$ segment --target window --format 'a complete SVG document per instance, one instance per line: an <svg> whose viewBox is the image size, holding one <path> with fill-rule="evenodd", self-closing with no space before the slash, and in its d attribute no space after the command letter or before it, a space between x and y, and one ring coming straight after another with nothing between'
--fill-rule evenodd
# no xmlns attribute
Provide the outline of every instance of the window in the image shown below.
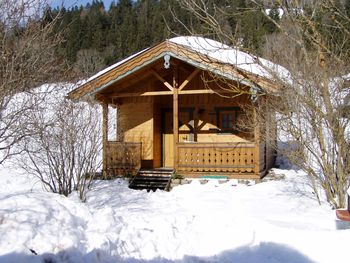
<svg viewBox="0 0 350 263"><path fill-rule="evenodd" d="M220 115L221 123L221 127L223 130L232 129L233 129L234 125L234 122L235 116L234 112L221 112Z"/></svg>
<svg viewBox="0 0 350 263"><path fill-rule="evenodd" d="M237 128L237 123L240 112L241 111L239 107L223 107L221 108L216 108L217 123L218 129L219 127L219 132L226 133L238 133Z"/></svg>

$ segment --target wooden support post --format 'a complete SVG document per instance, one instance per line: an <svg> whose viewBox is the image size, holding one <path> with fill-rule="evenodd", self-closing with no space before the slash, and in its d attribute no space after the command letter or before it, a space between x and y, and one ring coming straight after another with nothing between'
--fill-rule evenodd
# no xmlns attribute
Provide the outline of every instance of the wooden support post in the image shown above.
<svg viewBox="0 0 350 263"><path fill-rule="evenodd" d="M122 130L120 126L121 125L120 120L120 105L116 105L115 112L116 110L116 118L117 119L113 120L115 125L116 125L116 136L115 140L118 141L124 141Z"/></svg>
<svg viewBox="0 0 350 263"><path fill-rule="evenodd" d="M254 157L254 166L255 164L254 173L258 176L260 176L260 126L256 108L254 107L253 111L254 123L254 140L255 144Z"/></svg>
<svg viewBox="0 0 350 263"><path fill-rule="evenodd" d="M173 146L174 152L174 164L173 166L175 170L176 171L178 167L178 143L179 139L178 126L178 80L178 69L175 65L173 75L173 137L174 141L173 139L174 148Z"/></svg>
<svg viewBox="0 0 350 263"><path fill-rule="evenodd" d="M103 109L102 115L103 114L102 118L103 118L102 124L102 128L103 150L103 165L102 174L103 178L107 178L107 161L108 155L107 151L108 141L108 103L104 101L102 105Z"/></svg>

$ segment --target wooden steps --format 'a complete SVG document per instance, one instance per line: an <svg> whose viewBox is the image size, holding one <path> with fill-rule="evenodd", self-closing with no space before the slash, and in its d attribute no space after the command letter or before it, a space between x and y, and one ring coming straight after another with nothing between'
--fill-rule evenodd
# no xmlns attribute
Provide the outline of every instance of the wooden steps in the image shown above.
<svg viewBox="0 0 350 263"><path fill-rule="evenodd" d="M173 169L155 169L151 170L140 170L136 176L131 180L129 184L129 188L137 190L142 190L146 189L148 191L155 191L159 189L162 190L168 191L173 173Z"/></svg>

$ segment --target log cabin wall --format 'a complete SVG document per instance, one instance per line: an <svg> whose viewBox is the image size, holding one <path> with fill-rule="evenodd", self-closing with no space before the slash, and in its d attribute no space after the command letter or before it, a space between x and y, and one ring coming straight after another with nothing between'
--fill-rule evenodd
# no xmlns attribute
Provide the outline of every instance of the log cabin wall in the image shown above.
<svg viewBox="0 0 350 263"><path fill-rule="evenodd" d="M217 84L217 80L213 80L211 76L203 72L202 72L191 80L184 89L184 91L195 90L204 90L209 89L214 90L219 93L222 92L222 96L215 94L194 94L190 95L184 94L179 94L179 114L186 120L186 113L183 111L192 111L193 123L190 123L194 129L192 132L195 138L190 138L192 140L199 142L245 142L250 141L253 139L252 135L244 134L238 131L234 132L218 132L220 119L217 114L221 114L230 110L241 108L247 103L251 103L249 95L242 95L232 98L224 97L234 95L234 93L229 91L230 88L224 91L222 87L227 87L228 82L221 83ZM159 112L167 108L172 108L172 96L159 96L154 98L155 102L155 112ZM180 132L179 141L188 141L190 137L186 136L181 136L181 134L189 134L190 132L184 121L179 118L180 124L179 130ZM191 70L185 72L180 70L180 84L190 74ZM157 81L151 86L160 86L163 84ZM237 85L237 83L231 82L230 85ZM242 112L237 112L237 118L240 113Z"/></svg>
<svg viewBox="0 0 350 263"><path fill-rule="evenodd" d="M141 152L142 163L141 164L142 167L153 167L153 129L154 125L153 118L153 98L148 97L146 98L125 98L119 107L119 124L121 136L125 142L141 142L142 151Z"/></svg>
<svg viewBox="0 0 350 263"><path fill-rule="evenodd" d="M153 163L153 167L157 168L162 166L162 122L161 124L162 118L162 113L159 109L158 103L154 103L153 106L153 114L154 112L153 121L154 128L153 131L153 158L154 156Z"/></svg>
<svg viewBox="0 0 350 263"><path fill-rule="evenodd" d="M247 99L242 96L234 99L226 98L221 97L215 94L201 94L197 95L179 95L179 141L212 142L248 142L253 139L252 135L244 133L237 129L234 131L220 131L221 124L217 122L223 121L220 118L220 113L232 111L237 113L237 118L239 118L239 114L243 114L239 110ZM163 110L171 110L171 102L172 98L170 97L159 97L155 98L154 112L159 114ZM159 126L155 126L155 131L162 128ZM192 115L192 120L188 115ZM189 129L191 126L193 130Z"/></svg>
<svg viewBox="0 0 350 263"><path fill-rule="evenodd" d="M233 111L237 113L237 119L241 113L238 109L251 102L249 95L242 95L232 98L223 97L216 94L179 94L179 143L189 142L206 143L216 143L222 146L226 143L244 143L248 144L254 142L254 135L251 133L244 133L238 130L232 131L222 131L222 121L220 115L226 111ZM123 134L123 138L125 142L142 142L142 167L147 168L164 166L164 140L163 142L165 119L171 122L170 129L172 134L172 115L173 97L170 95L162 95L160 96L152 96L124 97L119 99L119 127ZM266 148L263 142L257 151L245 150L244 155L247 155L245 165L248 162L251 167L258 165L258 169L248 168L243 168L227 170L227 172L246 172L250 173L265 170L267 166L271 166L273 159L269 157L271 152ZM141 83L136 83L128 88L128 92L140 92L166 90L163 83L157 79L153 78ZM202 76L198 75L186 86L184 90L202 90L208 88L207 84L214 90L220 90L214 83L203 83ZM180 72L180 84L190 72ZM170 76L163 76L167 82L171 82ZM237 156L240 155L236 153L231 156ZM225 95L231 95L227 91ZM252 149L250 145L248 148Z"/></svg>
<svg viewBox="0 0 350 263"><path fill-rule="evenodd" d="M277 140L276 142L277 134L277 128L274 114L271 114L268 110L264 113L266 114L265 119L266 117L267 122L262 125L263 126L260 131L261 135L261 139L259 143L260 167L260 171L262 177L266 172L274 166L276 158L277 152Z"/></svg>
<svg viewBox="0 0 350 263"><path fill-rule="evenodd" d="M260 161L259 159L260 165L259 164L261 176L262 175L263 177L267 171L268 170L274 166L276 158L276 141L272 140L266 140L268 141L264 141L260 142L259 150L260 152Z"/></svg>
<svg viewBox="0 0 350 263"><path fill-rule="evenodd" d="M125 142L142 142L142 167L162 167L162 128L162 120L162 113L165 109L169 110L170 97L161 97L161 99L155 99L153 104L153 99L149 98L129 98L123 100L123 104L119 106L119 126L122 133L122 137ZM180 111L179 142L203 142L207 143L224 142L249 142L251 136L241 133L234 134L230 133L220 133L217 128L217 118L215 108L231 106L228 101L224 104L216 104L219 102L210 95L188 96L180 98ZM190 109L193 115L193 119L186 118L190 111L183 112L183 109ZM187 126L194 123L194 129L191 131Z"/></svg>
<svg viewBox="0 0 350 263"><path fill-rule="evenodd" d="M190 166L196 166L195 161L211 167L209 171L220 172L226 172L219 167L227 166L227 172L249 173L255 176L261 175L261 171L271 166L275 157L271 140L261 140L259 128L254 127L254 131L243 133L233 127L232 120L236 120L240 114L239 107L251 103L250 95L236 96L235 92L242 92L248 94L252 87L272 94L278 91L274 83L249 71L239 69L236 65L223 64L219 61L208 61L208 57L185 45L179 45L169 40L134 55L91 78L77 89L69 94L70 99L76 99L92 95L95 99L103 104L105 113L107 104L118 106L118 139L125 142L125 146L137 144L138 150L142 142L141 153L142 167L155 167L164 166L164 133L168 143L172 142L173 149L167 151L173 154L173 162L167 160L168 164L176 169L185 158L179 159L180 151L185 155L198 156L190 160ZM105 171L107 163L106 159L108 118L103 113L104 119L104 148L103 166ZM220 97L216 93L233 97L229 98ZM113 150L120 146L115 143ZM198 166L197 171L202 170L208 172ZM171 115L172 108L176 109Z"/></svg>
<svg viewBox="0 0 350 263"><path fill-rule="evenodd" d="M122 98L118 111L120 120L119 126L125 142L142 142L142 167L160 167L164 165L163 161L163 148L164 116L167 120L172 119L172 115L164 115L165 110L170 114L172 110L172 96L149 96L145 97L138 97ZM223 112L228 110L237 109L250 101L248 96L239 96L235 98L227 98L214 94L197 94L193 95L179 95L179 142L202 142L206 143L243 142L248 142L253 139L251 135L242 133L238 131L232 132L224 132L220 131L220 119L218 115ZM149 80L148 83L135 85L132 88L133 91L162 90L164 84L157 80ZM199 75L188 84L186 89L190 90L203 89L205 85ZM179 78L184 78L184 72Z"/></svg>
<svg viewBox="0 0 350 263"><path fill-rule="evenodd" d="M273 167L275 163L277 152L277 127L276 118L274 113L268 110L266 111L267 117L267 121L266 128L265 133L266 131L266 154L266 168L267 170Z"/></svg>
<svg viewBox="0 0 350 263"><path fill-rule="evenodd" d="M267 156L266 154L267 150L265 141L261 141L259 144L259 172L263 174L266 169L266 160Z"/></svg>

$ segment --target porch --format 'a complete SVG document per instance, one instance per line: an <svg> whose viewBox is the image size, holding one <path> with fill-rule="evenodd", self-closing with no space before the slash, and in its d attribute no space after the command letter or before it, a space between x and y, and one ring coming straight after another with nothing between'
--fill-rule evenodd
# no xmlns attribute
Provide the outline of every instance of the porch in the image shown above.
<svg viewBox="0 0 350 263"><path fill-rule="evenodd" d="M259 155L257 153L258 147L253 143L243 143L245 142L229 143L178 143L177 148L178 156L179 156L177 168L178 173L188 176L195 177L203 175L218 174L225 174L225 175L237 178L251 178L253 179L260 178L259 173L260 169L258 160L255 158Z"/></svg>
<svg viewBox="0 0 350 263"><path fill-rule="evenodd" d="M199 177L203 175L224 175L230 178L247 179L260 179L260 169L259 160L255 157L259 156L258 151L259 148L253 143L198 143L194 142L192 143L177 143L175 151L179 158L175 168L177 174L187 177ZM118 142L108 141L107 146L106 175L108 178L120 175L136 175L142 168L142 156L141 158L142 147L142 143Z"/></svg>

